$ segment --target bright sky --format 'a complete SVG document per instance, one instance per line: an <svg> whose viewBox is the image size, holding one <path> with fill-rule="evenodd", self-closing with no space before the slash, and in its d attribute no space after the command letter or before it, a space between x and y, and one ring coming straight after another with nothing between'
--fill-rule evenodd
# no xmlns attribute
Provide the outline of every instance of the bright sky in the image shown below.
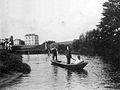
<svg viewBox="0 0 120 90"><path fill-rule="evenodd" d="M38 35L39 35L40 43L42 43L45 41L50 40L59 41L63 41L72 40L78 38L80 34L93 29L94 27L95 29L99 21L100 23L100 19L102 16L101 12L102 14L103 9L102 4L107 0L0 0L0 38L3 38L8 37L11 35L15 36L14 37L14 39L16 38L23 39L24 41L25 35L25 34L29 34L34 33Z"/></svg>

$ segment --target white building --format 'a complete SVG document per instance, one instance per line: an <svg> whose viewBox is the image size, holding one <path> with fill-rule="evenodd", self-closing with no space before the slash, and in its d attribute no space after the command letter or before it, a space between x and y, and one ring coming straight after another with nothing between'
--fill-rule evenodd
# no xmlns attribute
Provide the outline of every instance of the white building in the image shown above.
<svg viewBox="0 0 120 90"><path fill-rule="evenodd" d="M19 39L15 39L14 41L14 45L24 45L25 43L23 40Z"/></svg>
<svg viewBox="0 0 120 90"><path fill-rule="evenodd" d="M25 45L39 45L39 36L35 34L26 34L25 37Z"/></svg>

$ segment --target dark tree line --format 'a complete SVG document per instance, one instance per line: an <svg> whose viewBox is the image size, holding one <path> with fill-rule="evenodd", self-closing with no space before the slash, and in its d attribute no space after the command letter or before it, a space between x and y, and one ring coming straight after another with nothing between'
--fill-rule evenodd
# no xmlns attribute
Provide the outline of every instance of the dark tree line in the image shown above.
<svg viewBox="0 0 120 90"><path fill-rule="evenodd" d="M102 17L100 22L98 26L97 24L97 28L96 30L94 29L88 32L84 35L80 35L80 36L79 40L75 41L73 44L73 49L76 51L78 51L84 54L90 54L94 55L97 54L101 56L105 59L108 60L119 61L120 57L120 0L109 0L103 4L103 17Z"/></svg>
<svg viewBox="0 0 120 90"><path fill-rule="evenodd" d="M73 46L73 50L76 52L79 52L79 54L90 55L95 55L95 35L93 35L97 32L94 30L92 30L90 31L85 34L80 35L78 40L74 40L73 43L72 48Z"/></svg>
<svg viewBox="0 0 120 90"><path fill-rule="evenodd" d="M100 32L98 33L99 35L98 41L99 43L99 48L102 50L97 49L99 54L103 56L105 59L109 59L118 60L120 59L120 1L118 0L108 0L108 2L105 2L103 5L104 9L103 7L104 10L103 15L104 16L101 20L100 24L98 25L98 29L96 29Z"/></svg>

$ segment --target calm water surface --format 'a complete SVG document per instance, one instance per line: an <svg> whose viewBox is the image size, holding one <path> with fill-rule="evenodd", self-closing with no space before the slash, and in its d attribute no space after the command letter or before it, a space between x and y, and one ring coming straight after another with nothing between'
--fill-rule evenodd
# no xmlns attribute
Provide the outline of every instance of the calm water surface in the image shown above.
<svg viewBox="0 0 120 90"><path fill-rule="evenodd" d="M82 58L86 61L88 61L88 65L82 71L78 72L69 71L69 70L59 67L51 65L50 61L51 59L52 58L44 54L40 54L36 55L23 55L23 61L31 66L32 70L30 74L26 76L22 77L21 77L10 83L0 88L0 90L120 90L120 71L115 69L115 71L111 66L110 64L106 64L102 62L103 61L96 57L86 57L82 56ZM61 55L58 56L59 60L65 61L66 60L65 56ZM76 55L73 55L74 58L76 58Z"/></svg>

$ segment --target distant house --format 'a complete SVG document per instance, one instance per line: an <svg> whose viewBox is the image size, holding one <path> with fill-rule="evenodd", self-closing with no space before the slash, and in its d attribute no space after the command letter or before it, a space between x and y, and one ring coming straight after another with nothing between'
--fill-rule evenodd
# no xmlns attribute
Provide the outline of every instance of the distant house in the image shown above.
<svg viewBox="0 0 120 90"><path fill-rule="evenodd" d="M15 39L14 41L14 45L25 45L25 42L23 40L19 39Z"/></svg>
<svg viewBox="0 0 120 90"><path fill-rule="evenodd" d="M26 34L25 37L25 45L39 45L39 36L35 34Z"/></svg>
<svg viewBox="0 0 120 90"><path fill-rule="evenodd" d="M5 40L4 39L0 39L0 43L3 43Z"/></svg>

